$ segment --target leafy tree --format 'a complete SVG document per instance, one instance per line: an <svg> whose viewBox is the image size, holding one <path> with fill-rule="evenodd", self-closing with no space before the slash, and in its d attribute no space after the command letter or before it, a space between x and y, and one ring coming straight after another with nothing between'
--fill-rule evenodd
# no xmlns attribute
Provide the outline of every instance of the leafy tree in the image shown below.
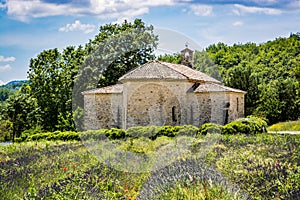
<svg viewBox="0 0 300 200"><path fill-rule="evenodd" d="M30 96L30 91L31 89L29 85L24 85L19 91L10 96L1 112L3 118L3 122L7 123L6 128L11 130L11 138L14 142L14 137L20 137L21 133L26 130L30 129L35 126L41 123L42 121L40 108L38 106L38 101L34 97Z"/></svg>
<svg viewBox="0 0 300 200"><path fill-rule="evenodd" d="M30 69L28 74L31 90L29 95L37 100L37 104L41 110L41 114L43 119L42 127L44 131L65 130L75 130L72 113L72 90L74 83L74 78L84 58L84 50L80 45L78 48L72 47L68 47L61 53L56 49L52 49L43 51L35 58L30 60Z"/></svg>
<svg viewBox="0 0 300 200"><path fill-rule="evenodd" d="M166 54L160 55L157 57L157 60L164 61L162 62L167 62L176 64L180 64L181 62L181 55L179 53L175 53L171 55L170 54Z"/></svg>
<svg viewBox="0 0 300 200"><path fill-rule="evenodd" d="M270 123L274 123L279 121L292 120L299 118L300 114L299 110L300 106L299 96L300 92L299 87L299 81L300 41L300 33L293 34L288 38L280 38L258 45L251 43L228 46L222 43L210 46L205 50L209 56L219 69L222 79L225 85L247 91L246 98L246 115L254 114L264 116L268 118Z"/></svg>

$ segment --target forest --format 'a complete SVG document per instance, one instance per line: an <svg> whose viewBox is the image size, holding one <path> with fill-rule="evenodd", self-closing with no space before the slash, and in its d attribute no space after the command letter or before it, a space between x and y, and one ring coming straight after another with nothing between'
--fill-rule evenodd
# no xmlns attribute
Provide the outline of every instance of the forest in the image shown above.
<svg viewBox="0 0 300 200"><path fill-rule="evenodd" d="M155 56L154 52L159 42L158 37L153 33L154 27L146 25L141 19L137 19L133 22L125 21L121 24L107 24L100 27L97 35L87 43L77 47L71 45L60 51L56 48L45 50L30 60L28 75L28 82L24 84L17 90L0 87L1 108L0 113L0 139L5 140L10 140L21 136L24 131L28 131L32 133L52 131L74 131L82 126L80 122L83 116L82 101L75 105L71 98L87 89L115 84L120 77L130 70L153 59L157 59L169 62L180 63L179 53L166 55ZM247 91L245 102L246 116L253 115L266 119L269 125L279 122L290 120L297 120L300 116L300 33L292 33L286 38L279 38L259 44L252 43L228 45L221 43L213 44L202 50L195 51L194 60L194 68L210 75L222 81L225 85ZM79 82L87 79L93 79L94 85L84 84L77 91L73 91L73 87ZM115 51L126 48L130 50L123 54L115 55ZM99 65L105 59L108 64L106 68ZM141 45L134 46L138 41L143 41Z"/></svg>

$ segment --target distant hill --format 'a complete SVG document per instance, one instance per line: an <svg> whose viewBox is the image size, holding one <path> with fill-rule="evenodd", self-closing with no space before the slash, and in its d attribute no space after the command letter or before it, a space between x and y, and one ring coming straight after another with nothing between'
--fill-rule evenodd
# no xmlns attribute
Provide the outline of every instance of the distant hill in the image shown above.
<svg viewBox="0 0 300 200"><path fill-rule="evenodd" d="M14 87L18 86L21 86L26 83L28 83L28 81L26 80L14 80L9 82L4 86L16 86Z"/></svg>
<svg viewBox="0 0 300 200"><path fill-rule="evenodd" d="M24 84L28 83L28 81L26 80L13 80L15 81L11 81L4 85L1 85L0 83L0 102L2 102L6 100L11 95L16 91L19 90L20 87Z"/></svg>

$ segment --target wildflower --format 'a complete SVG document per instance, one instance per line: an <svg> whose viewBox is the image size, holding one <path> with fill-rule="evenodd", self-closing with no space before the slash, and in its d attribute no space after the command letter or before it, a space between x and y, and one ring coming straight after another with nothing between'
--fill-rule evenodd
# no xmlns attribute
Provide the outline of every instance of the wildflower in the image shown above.
<svg viewBox="0 0 300 200"><path fill-rule="evenodd" d="M127 189L123 191L126 193L128 193L130 191Z"/></svg>
<svg viewBox="0 0 300 200"><path fill-rule="evenodd" d="M65 171L68 169L64 166L62 166L62 170Z"/></svg>
<svg viewBox="0 0 300 200"><path fill-rule="evenodd" d="M293 167L293 165L291 163L289 167L291 170Z"/></svg>

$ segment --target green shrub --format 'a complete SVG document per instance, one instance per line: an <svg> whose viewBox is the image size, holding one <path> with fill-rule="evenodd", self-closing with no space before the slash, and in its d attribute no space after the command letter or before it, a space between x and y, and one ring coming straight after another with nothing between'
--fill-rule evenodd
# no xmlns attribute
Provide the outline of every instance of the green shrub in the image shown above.
<svg viewBox="0 0 300 200"><path fill-rule="evenodd" d="M61 140L66 141L75 140L79 141L80 139L79 134L77 132L68 131L64 132L61 132L57 134L54 134L53 138L52 135L49 139L47 138L49 140Z"/></svg>
<svg viewBox="0 0 300 200"><path fill-rule="evenodd" d="M102 129L98 130L91 130L85 131L80 133L80 137L81 139L86 141L89 140L103 140L107 139L109 133L107 132L110 130L106 129Z"/></svg>
<svg viewBox="0 0 300 200"><path fill-rule="evenodd" d="M46 132L44 133L39 133L32 135L28 136L26 139L26 141L32 141L45 140L52 135L56 133L54 132Z"/></svg>
<svg viewBox="0 0 300 200"><path fill-rule="evenodd" d="M264 132L266 129L267 123L262 119L257 117L252 116L245 118L241 118L231 122L223 127L222 134L248 134L252 135Z"/></svg>
<svg viewBox="0 0 300 200"><path fill-rule="evenodd" d="M160 133L161 127L157 126L137 126L135 127L129 127L131 128L127 129L126 134L127 136L135 138L142 137L148 138L151 139L155 139L158 135Z"/></svg>
<svg viewBox="0 0 300 200"><path fill-rule="evenodd" d="M199 128L198 133L200 135L206 135L208 133L221 133L223 128L223 126L219 124L211 123L206 123L204 124Z"/></svg>
<svg viewBox="0 0 300 200"><path fill-rule="evenodd" d="M68 131L64 132L57 131L53 132L50 132L40 133L28 136L26 139L26 141L30 141L47 140L62 140L66 141L71 140L75 140L79 141L80 139L79 134L76 132Z"/></svg>
<svg viewBox="0 0 300 200"><path fill-rule="evenodd" d="M162 126L157 136L157 137L160 136L175 137L178 133L179 128L180 130L180 126Z"/></svg>
<svg viewBox="0 0 300 200"><path fill-rule="evenodd" d="M271 125L273 126L268 127L268 130L271 131L300 131L300 120L296 120L298 121L292 121L282 122L275 124Z"/></svg>
<svg viewBox="0 0 300 200"><path fill-rule="evenodd" d="M106 136L107 134L108 138L113 140L118 139L124 139L126 135L126 134L125 130L116 128L112 128L108 130Z"/></svg>
<svg viewBox="0 0 300 200"><path fill-rule="evenodd" d="M19 140L23 141L27 140L27 139L29 136L41 133L43 133L42 128L41 126L37 126L31 129L27 130L26 130L22 132Z"/></svg>
<svg viewBox="0 0 300 200"><path fill-rule="evenodd" d="M177 135L184 136L196 136L199 130L199 128L195 126L191 125L182 125L184 126L180 126L177 132Z"/></svg>

